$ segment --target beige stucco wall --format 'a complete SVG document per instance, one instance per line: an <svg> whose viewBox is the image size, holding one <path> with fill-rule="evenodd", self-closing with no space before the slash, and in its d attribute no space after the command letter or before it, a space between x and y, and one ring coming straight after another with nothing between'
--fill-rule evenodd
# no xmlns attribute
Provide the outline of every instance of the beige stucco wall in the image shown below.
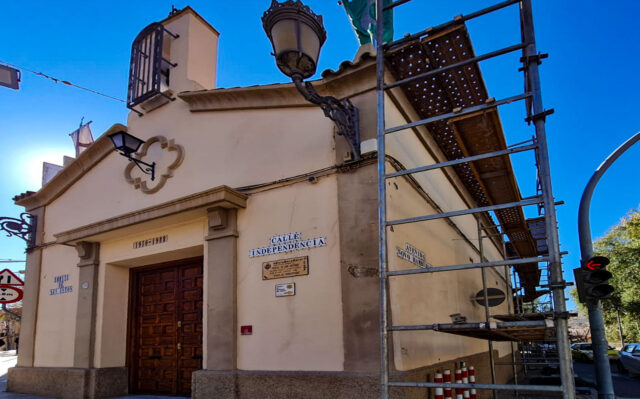
<svg viewBox="0 0 640 399"><path fill-rule="evenodd" d="M211 89L215 88L216 82L217 62L218 54L218 41L219 33L214 31L212 27L205 23L193 14L187 14L182 19L188 18L188 32L183 29L176 29L182 38L188 37L188 41L187 52L184 56L175 59L177 64L176 69L182 67L186 69L185 78L196 87L203 89ZM183 44L178 42L179 38L172 42L172 48L184 48ZM178 21L167 23L167 29L173 30ZM189 88L183 88L178 86L177 91L194 90L193 86ZM180 70L177 70L173 75L180 75Z"/></svg>
<svg viewBox="0 0 640 399"><path fill-rule="evenodd" d="M115 152L109 155L66 191L47 208L45 241L51 241L56 233L155 205L221 185L239 187L272 181L324 168L334 163L332 125L319 108L301 108L233 111L216 113L190 113L184 103L179 99L140 118L134 115L130 117L129 132L145 140L159 134L184 147L185 156L182 164L161 190L154 194L144 194L126 182L122 174L128 162ZM159 164L165 164L173 160L171 153L167 153L165 159L159 160ZM159 165L159 173L164 172Z"/></svg>
<svg viewBox="0 0 640 399"><path fill-rule="evenodd" d="M212 28L198 17L192 11L188 11L169 19L164 25L167 30L180 37L174 38L165 33L163 45L168 42L169 54L165 54L171 62L178 65L170 69L170 83L169 88L175 93L193 90L211 89L215 88L218 45L219 33Z"/></svg>
<svg viewBox="0 0 640 399"><path fill-rule="evenodd" d="M169 224L161 228L150 229L130 234L125 230L115 238L101 243L101 258L99 274L96 333L95 363L97 367L117 367L125 365L126 357L127 329L129 298L129 277L131 268L203 255L203 238L206 233L206 218L200 218ZM167 235L167 241L163 243L134 249L133 243L139 241Z"/></svg>
<svg viewBox="0 0 640 399"><path fill-rule="evenodd" d="M238 245L238 325L253 325L253 335L238 337L238 368L246 370L323 370L338 371L343 369L342 317L337 197L335 176L320 178L318 184L301 183L255 194L250 197L246 209L238 211L238 229L240 233ZM249 250L268 246L270 237L299 231L303 239L326 237L327 246L297 251L249 258ZM309 275L262 281L262 262L291 258L309 256ZM296 295L287 297L275 297L275 284L296 282Z"/></svg>
<svg viewBox="0 0 640 399"><path fill-rule="evenodd" d="M78 259L76 250L72 247L59 245L43 248L43 256L40 280L40 288L36 328L34 366L39 367L73 367L75 328L78 286ZM70 280L64 282L64 287L72 287L72 291L52 295L50 290L58 288L58 284L54 280L55 276L68 275Z"/></svg>

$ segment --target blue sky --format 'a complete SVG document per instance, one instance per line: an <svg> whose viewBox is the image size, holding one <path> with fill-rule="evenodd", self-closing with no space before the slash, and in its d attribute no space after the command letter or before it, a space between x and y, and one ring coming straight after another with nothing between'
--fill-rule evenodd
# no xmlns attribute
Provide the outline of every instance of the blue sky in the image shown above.
<svg viewBox="0 0 640 399"><path fill-rule="evenodd" d="M606 3L588 0L580 2L533 0L538 50L549 55L540 68L545 108L555 108L555 114L546 119L555 199L565 201L558 209L561 249L570 253L564 259L566 278L572 280L571 268L578 266L577 209L582 191L592 173L610 152L639 130L637 94L640 88L637 70L640 60L637 41L636 17L640 12L640 1L626 0ZM278 70L270 54L271 47L262 29L260 17L270 4L270 0L219 1L215 0L185 2L160 0L127 2L119 0L104 2L69 1L64 3L8 0L4 3L0 63L9 63L40 72L122 99L126 97L128 66L131 41L147 24L166 18L172 4L179 8L190 5L221 32L217 83L218 87L234 87L288 81ZM22 209L13 204L12 197L20 192L39 189L42 161L61 163L62 155L73 155L73 145L67 134L78 127L81 118L93 121L93 134L97 137L114 123L126 123L127 110L123 103L70 87L23 71L21 89L16 91L0 87L0 156L4 172L0 176L0 216L18 216ZM629 211L640 206L640 194L636 165L640 155L640 144L626 153L609 171L598 186L592 204L592 228L594 237L602 236ZM458 1L414 0L398 9L395 16L395 37L416 32L494 3L481 1ZM342 61L353 58L358 46L344 11L334 0L307 0L306 4L323 17L328 36L321 55L319 70L336 69ZM517 7L513 7L468 23L475 52L479 54L517 43L519 39ZM519 53L480 64L491 97L501 98L522 93L522 75L517 72ZM500 109L508 143L525 140L533 135L533 129L522 122L524 111L522 102ZM531 155L523 154L513 159L523 195L533 195L535 180ZM0 236L0 259L24 259L24 244L19 238ZM19 270L22 266L11 264L12 269Z"/></svg>

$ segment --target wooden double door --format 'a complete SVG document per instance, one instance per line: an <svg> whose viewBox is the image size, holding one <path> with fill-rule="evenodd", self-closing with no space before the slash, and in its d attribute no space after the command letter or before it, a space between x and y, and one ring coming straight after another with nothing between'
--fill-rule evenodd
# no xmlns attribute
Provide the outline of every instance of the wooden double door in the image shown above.
<svg viewBox="0 0 640 399"><path fill-rule="evenodd" d="M203 270L202 257L176 262L131 270L131 303L129 327L129 348L130 392L137 393L191 396L191 376L194 371L202 369L202 306Z"/></svg>

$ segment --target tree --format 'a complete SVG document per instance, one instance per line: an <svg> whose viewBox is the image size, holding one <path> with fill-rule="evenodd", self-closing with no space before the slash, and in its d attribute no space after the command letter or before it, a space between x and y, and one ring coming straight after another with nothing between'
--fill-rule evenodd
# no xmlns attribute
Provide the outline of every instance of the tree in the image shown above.
<svg viewBox="0 0 640 399"><path fill-rule="evenodd" d="M608 257L611 262L607 268L613 275L610 283L615 289L610 299L602 300L607 336L610 341L619 341L617 314L619 310L623 329L625 342L640 342L640 336L640 209L629 213L603 237L594 242L594 254ZM577 300L574 288L570 294Z"/></svg>

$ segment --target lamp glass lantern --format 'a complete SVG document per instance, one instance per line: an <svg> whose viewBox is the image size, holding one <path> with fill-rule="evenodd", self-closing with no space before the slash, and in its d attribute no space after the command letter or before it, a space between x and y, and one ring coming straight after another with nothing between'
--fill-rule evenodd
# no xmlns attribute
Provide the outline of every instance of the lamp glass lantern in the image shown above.
<svg viewBox="0 0 640 399"><path fill-rule="evenodd" d="M322 16L317 15L308 7L298 1L289 0L282 3L272 0L271 6L264 14L262 18L264 29L272 44L278 68L288 77L299 75L302 79L310 78L316 71L320 50L326 39L326 32L323 26Z"/></svg>
<svg viewBox="0 0 640 399"><path fill-rule="evenodd" d="M109 135L109 139L110 138L116 150L120 151L124 155L129 156L137 151L144 142L144 141L138 138L123 131L120 131Z"/></svg>

